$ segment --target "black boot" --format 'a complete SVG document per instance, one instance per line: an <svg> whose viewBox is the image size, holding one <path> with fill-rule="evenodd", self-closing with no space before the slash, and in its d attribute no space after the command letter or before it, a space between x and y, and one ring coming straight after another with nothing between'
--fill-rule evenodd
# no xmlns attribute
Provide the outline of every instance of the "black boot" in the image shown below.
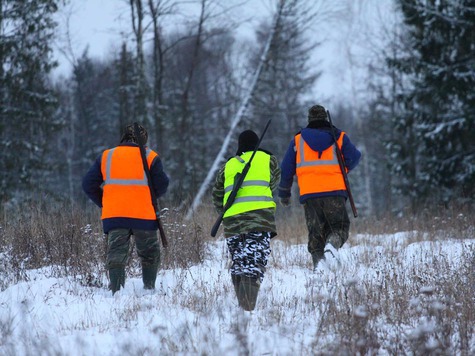
<svg viewBox="0 0 475 356"><path fill-rule="evenodd" d="M143 267L142 270L142 276L144 287L144 289L149 290L151 290L155 289L155 283L157 275L157 272L158 268L156 267Z"/></svg>
<svg viewBox="0 0 475 356"><path fill-rule="evenodd" d="M236 296L238 299L239 302L239 288L241 280L241 276L237 275L231 275L231 277L235 292Z"/></svg>
<svg viewBox="0 0 475 356"><path fill-rule="evenodd" d="M238 300L240 305L243 309L247 311L251 311L255 309L258 294L260 286L260 283L257 278L251 278L243 276L239 285L238 296Z"/></svg>
<svg viewBox="0 0 475 356"><path fill-rule="evenodd" d="M110 281L109 288L112 292L113 296L121 287L124 287L125 281L125 269L121 268L111 268L113 269L109 269L109 275Z"/></svg>

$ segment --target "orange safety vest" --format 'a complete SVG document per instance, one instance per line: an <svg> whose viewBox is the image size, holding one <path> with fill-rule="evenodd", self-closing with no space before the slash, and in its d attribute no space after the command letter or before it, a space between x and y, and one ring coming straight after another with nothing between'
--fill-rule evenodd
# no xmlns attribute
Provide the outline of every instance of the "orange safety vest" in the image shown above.
<svg viewBox="0 0 475 356"><path fill-rule="evenodd" d="M156 216L152 203L150 191L148 183L140 153L139 147L129 146L120 146L104 151L102 156L101 165L101 171L104 178L103 193L103 198L102 219L122 217L149 220L155 220ZM146 153L148 166L150 167L154 159L158 154L150 149L146 148Z"/></svg>
<svg viewBox="0 0 475 356"><path fill-rule="evenodd" d="M308 144L303 140L300 133L295 136L296 164L296 173L301 196L308 194L328 192L342 190L346 190L344 179L338 161L335 144L332 145L319 156L319 152L312 150ZM342 131L337 143L340 148L342 147L343 139L345 133Z"/></svg>

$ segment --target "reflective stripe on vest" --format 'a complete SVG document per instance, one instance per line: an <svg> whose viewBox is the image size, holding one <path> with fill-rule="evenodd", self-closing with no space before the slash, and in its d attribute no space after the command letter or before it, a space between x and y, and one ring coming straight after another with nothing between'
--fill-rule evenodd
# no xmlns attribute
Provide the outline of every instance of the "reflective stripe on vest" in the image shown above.
<svg viewBox="0 0 475 356"><path fill-rule="evenodd" d="M151 199L147 178L145 174L139 148L134 146L120 146L104 151L101 163L101 171L104 178L102 219L113 218L131 218L149 220L155 220L156 218ZM149 168L157 155L157 153L147 148L146 153Z"/></svg>
<svg viewBox="0 0 475 356"><path fill-rule="evenodd" d="M331 146L333 150L332 155L330 159L324 159L308 160L310 161L305 160L305 146L306 144L304 140L300 138L299 141L300 142L299 147L300 145L299 150L296 151L299 152L300 158L297 162L296 167L298 168L307 166L330 165L335 164L339 164L338 161L336 150L336 146L334 144Z"/></svg>
<svg viewBox="0 0 475 356"><path fill-rule="evenodd" d="M144 170L143 174L143 178L139 180L137 179L115 179L111 178L111 170L112 158L114 151L117 149L115 148L109 150L106 161L105 178L104 183L105 185L109 184L126 185L148 185L147 177ZM150 149L146 148L146 152L147 162L149 157L152 152Z"/></svg>
<svg viewBox="0 0 475 356"><path fill-rule="evenodd" d="M225 213L223 217L228 217L249 211L267 208L272 208L276 206L272 196L270 185L270 155L261 151L257 151L254 157L250 168L237 194L233 204ZM241 156L237 156L229 160L225 167L225 176L224 189L225 193L223 201L224 206L234 186L234 182L236 174L241 173L246 163L251 157L253 152L246 152Z"/></svg>
<svg viewBox="0 0 475 356"><path fill-rule="evenodd" d="M321 152L314 151L310 147L299 134L295 136L296 162L296 173L301 197L307 194L327 192L342 190L346 190L344 180L339 166L335 144ZM341 150L345 132L341 132L340 136L337 143Z"/></svg>

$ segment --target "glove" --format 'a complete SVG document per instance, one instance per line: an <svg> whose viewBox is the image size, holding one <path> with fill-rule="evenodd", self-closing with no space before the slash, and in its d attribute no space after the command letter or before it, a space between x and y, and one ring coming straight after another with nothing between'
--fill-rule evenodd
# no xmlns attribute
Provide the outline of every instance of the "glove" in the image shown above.
<svg viewBox="0 0 475 356"><path fill-rule="evenodd" d="M290 197L282 197L281 199L280 197L280 202L283 207L287 207L290 206Z"/></svg>

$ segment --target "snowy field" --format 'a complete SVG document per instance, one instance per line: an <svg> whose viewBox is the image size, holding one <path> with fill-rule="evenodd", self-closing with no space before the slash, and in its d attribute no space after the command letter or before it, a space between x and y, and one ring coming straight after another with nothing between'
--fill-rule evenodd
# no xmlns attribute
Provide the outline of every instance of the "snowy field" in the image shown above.
<svg viewBox="0 0 475 356"><path fill-rule="evenodd" d="M76 278L52 278L54 267L28 271L27 281L11 285L0 293L0 355L270 355L367 354L378 355L401 354L475 354L474 315L466 315L474 311L474 273L475 239L415 239L415 232L376 236L362 235L350 237L350 242L340 250L341 265L338 270L328 268L322 276L310 271L310 257L304 244L290 245L278 240L273 241L271 258L254 313L239 310L228 271L228 257L223 238L208 244L205 262L188 269L161 270L157 282L159 289L153 292L143 290L141 279L128 276L125 287L113 297L106 288L86 287L78 283Z"/></svg>

